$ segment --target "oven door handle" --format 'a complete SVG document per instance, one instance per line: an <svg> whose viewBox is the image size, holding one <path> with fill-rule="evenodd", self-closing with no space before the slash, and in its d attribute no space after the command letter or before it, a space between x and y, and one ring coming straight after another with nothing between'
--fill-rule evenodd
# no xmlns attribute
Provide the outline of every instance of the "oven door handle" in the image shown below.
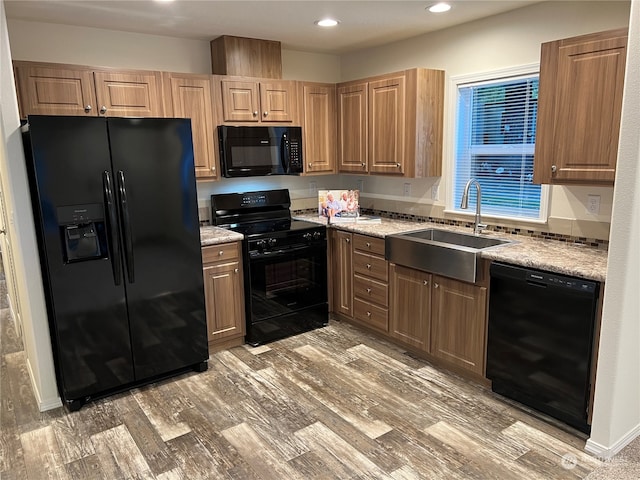
<svg viewBox="0 0 640 480"><path fill-rule="evenodd" d="M317 250L320 252L326 252L326 243L319 245L308 245L286 249L282 249L264 252L250 252L251 259L258 259L275 258L289 255L295 253L306 251L312 252Z"/></svg>

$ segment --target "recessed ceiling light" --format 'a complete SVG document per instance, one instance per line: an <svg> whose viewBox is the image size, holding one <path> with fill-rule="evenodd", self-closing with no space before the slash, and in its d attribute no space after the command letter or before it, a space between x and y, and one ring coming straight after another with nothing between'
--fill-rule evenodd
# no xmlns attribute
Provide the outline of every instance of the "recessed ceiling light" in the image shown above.
<svg viewBox="0 0 640 480"><path fill-rule="evenodd" d="M324 27L332 27L338 25L339 22L337 20L330 18L326 18L324 19L315 21L314 23L319 26Z"/></svg>
<svg viewBox="0 0 640 480"><path fill-rule="evenodd" d="M428 10L432 13L442 13L450 10L452 8L451 7L448 3L442 2L435 4L428 7Z"/></svg>

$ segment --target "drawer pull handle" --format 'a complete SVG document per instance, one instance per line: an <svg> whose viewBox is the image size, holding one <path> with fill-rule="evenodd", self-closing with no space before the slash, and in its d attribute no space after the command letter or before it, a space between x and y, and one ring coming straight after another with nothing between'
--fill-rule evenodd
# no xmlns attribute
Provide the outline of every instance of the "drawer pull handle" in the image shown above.
<svg viewBox="0 0 640 480"><path fill-rule="evenodd" d="M370 294L372 290L371 288L367 288L366 290L368 294Z"/></svg>
<svg viewBox="0 0 640 480"><path fill-rule="evenodd" d="M371 264L366 264L366 268L370 270L371 268Z"/></svg>

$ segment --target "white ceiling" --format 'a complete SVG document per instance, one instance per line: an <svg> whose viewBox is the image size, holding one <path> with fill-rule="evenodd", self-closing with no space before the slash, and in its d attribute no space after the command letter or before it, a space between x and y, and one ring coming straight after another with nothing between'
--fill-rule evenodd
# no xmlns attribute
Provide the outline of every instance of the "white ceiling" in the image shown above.
<svg viewBox="0 0 640 480"><path fill-rule="evenodd" d="M169 3L150 0L5 0L6 18L100 28L140 33L197 39L208 41L221 35L229 35L280 41L285 49L334 54L341 54L356 50L393 42L526 6L540 0L451 0L452 8L448 13L431 14L425 9L438 0L320 1L307 0L289 1L263 0L256 1L178 0ZM340 21L339 26L332 29L322 29L314 25L314 21L326 16L332 16Z"/></svg>

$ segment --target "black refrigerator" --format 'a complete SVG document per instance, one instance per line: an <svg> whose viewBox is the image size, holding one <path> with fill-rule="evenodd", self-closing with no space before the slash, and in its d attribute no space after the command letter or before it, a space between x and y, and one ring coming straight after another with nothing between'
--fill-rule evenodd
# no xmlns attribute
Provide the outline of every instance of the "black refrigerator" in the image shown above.
<svg viewBox="0 0 640 480"><path fill-rule="evenodd" d="M76 410L88 401L191 369L202 371L207 368L208 352L199 225L190 120L161 118L118 118L51 116L29 116L24 135L24 143L41 267L59 392L68 409Z"/></svg>

